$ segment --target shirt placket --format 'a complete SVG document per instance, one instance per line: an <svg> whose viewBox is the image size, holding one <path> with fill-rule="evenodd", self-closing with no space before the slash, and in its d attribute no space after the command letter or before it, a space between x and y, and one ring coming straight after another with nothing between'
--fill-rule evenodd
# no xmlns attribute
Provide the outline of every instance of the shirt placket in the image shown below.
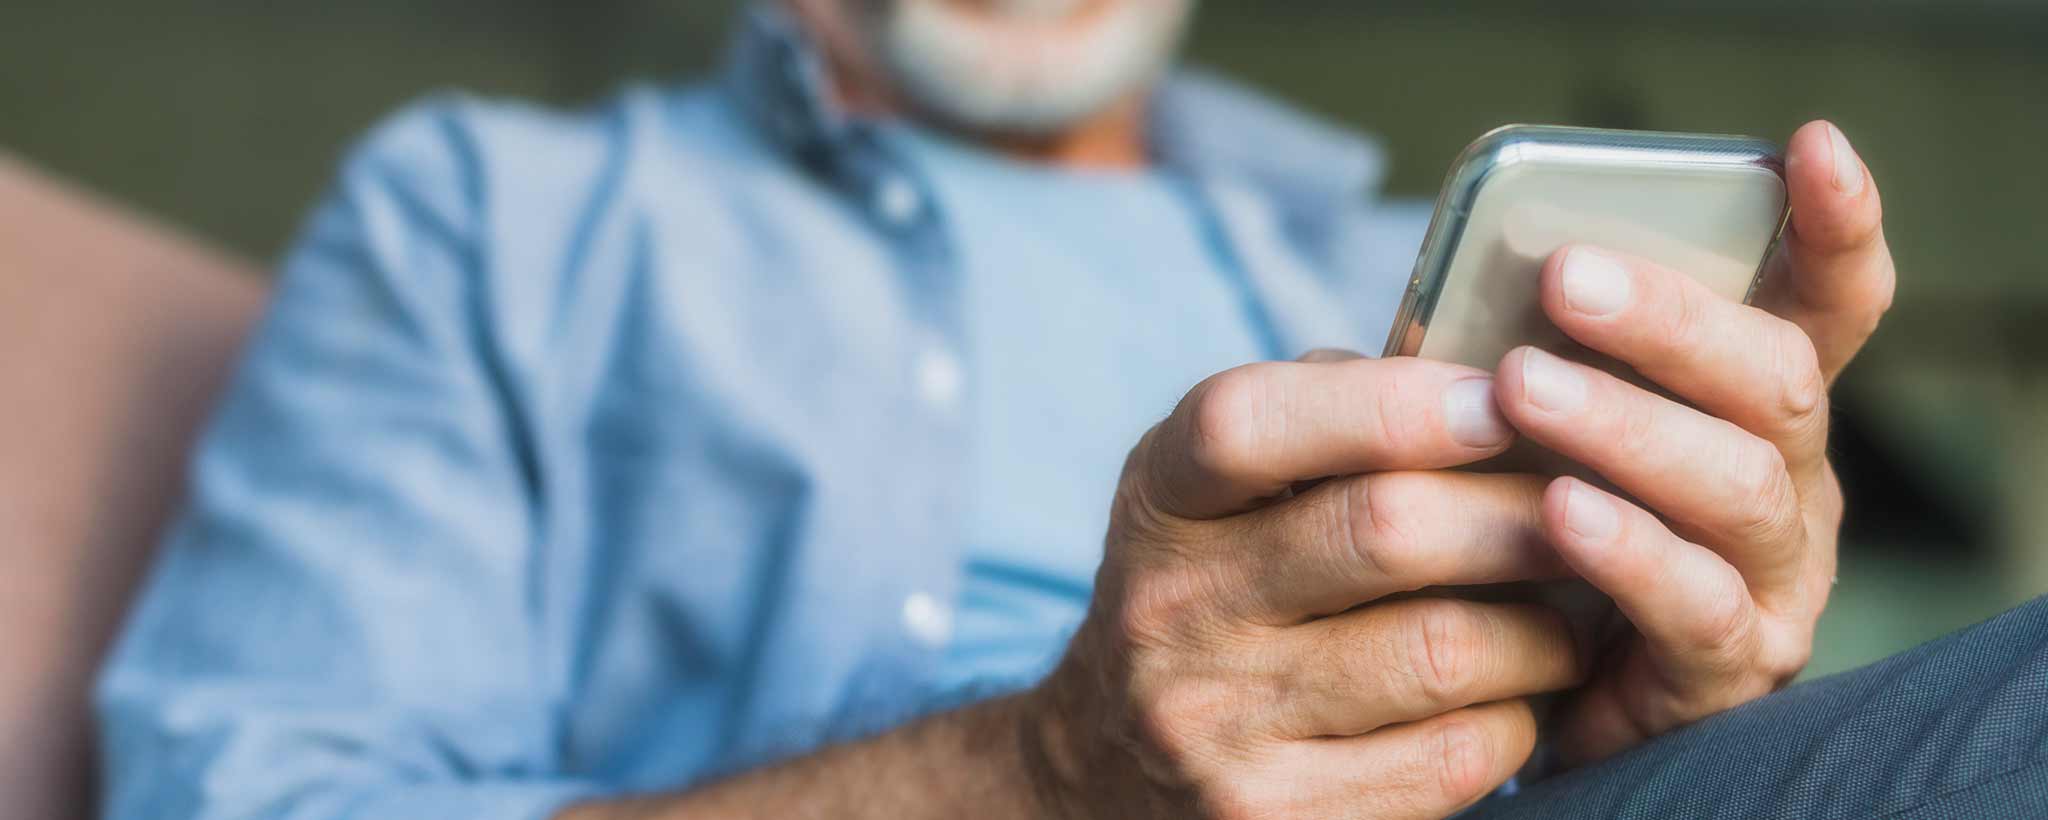
<svg viewBox="0 0 2048 820"><path fill-rule="evenodd" d="M969 448L966 400L973 383L964 363L965 338L957 257L929 182L886 144L871 124L849 123L838 146L840 183L846 195L884 237L905 278L908 324L897 349L904 389L895 398L903 424L891 434L893 457L918 466L913 487L896 488L914 496L911 509L915 522L903 522L922 548L904 551L908 560L895 601L887 602L895 617L894 644L902 652L900 673L920 678L946 649L952 637L956 602L962 573L959 532Z"/></svg>

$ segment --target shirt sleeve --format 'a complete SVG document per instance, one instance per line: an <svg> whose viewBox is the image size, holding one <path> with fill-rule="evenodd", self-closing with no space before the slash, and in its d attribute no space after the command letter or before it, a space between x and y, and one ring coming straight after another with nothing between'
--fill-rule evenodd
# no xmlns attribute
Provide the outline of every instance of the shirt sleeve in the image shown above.
<svg viewBox="0 0 2048 820"><path fill-rule="evenodd" d="M196 455L190 497L97 688L108 818L542 818L592 787L561 777L535 572L538 480L481 306L484 218L475 150L458 102L415 107L380 128L351 156L283 266L272 306Z"/></svg>

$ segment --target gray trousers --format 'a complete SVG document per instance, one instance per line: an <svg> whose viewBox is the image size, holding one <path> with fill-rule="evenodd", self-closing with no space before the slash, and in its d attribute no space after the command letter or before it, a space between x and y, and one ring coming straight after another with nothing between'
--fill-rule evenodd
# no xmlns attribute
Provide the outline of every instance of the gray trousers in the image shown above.
<svg viewBox="0 0 2048 820"><path fill-rule="evenodd" d="M1925 818L2048 820L2048 596L1988 621L1865 668L1804 683L1656 739L1613 759L1525 786L1515 795L1492 798L1462 817L1486 820L1760 818L1895 820Z"/></svg>

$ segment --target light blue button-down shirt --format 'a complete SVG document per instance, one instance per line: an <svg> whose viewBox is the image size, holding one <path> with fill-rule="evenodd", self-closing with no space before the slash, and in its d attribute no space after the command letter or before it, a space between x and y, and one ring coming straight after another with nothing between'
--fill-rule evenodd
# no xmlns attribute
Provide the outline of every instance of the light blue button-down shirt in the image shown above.
<svg viewBox="0 0 2048 820"><path fill-rule="evenodd" d="M1051 667L1086 610L1108 520L1109 504L1126 450L1198 380L1229 367L1275 355L1236 260L1225 249L1208 210L1179 176L1156 168L1137 171L1064 170L1017 162L903 126L885 131L923 181L950 228L964 327L961 357L973 380L960 390L949 377L935 382L934 400L955 400L970 432L958 530L963 570L946 652L929 680L941 692L982 692L1031 683ZM931 605L925 612L937 638L945 635L945 609Z"/></svg>
<svg viewBox="0 0 2048 820"><path fill-rule="evenodd" d="M944 703L951 621L970 547L976 414L961 411L989 363L962 355L980 312L964 286L959 223L885 124L849 118L823 101L818 60L771 12L750 15L720 82L702 87L633 90L592 112L566 116L504 103L442 98L402 112L355 149L283 267L273 305L195 461L191 499L98 687L111 818L537 818L582 795L672 786L885 725ZM1245 326L1268 356L1290 356L1315 346L1378 348L1419 239L1423 214L1370 199L1378 165L1370 145L1213 80L1189 76L1168 83L1154 97L1152 148L1240 279ZM1190 337L1212 332L1154 304L1075 301L1076 321L1154 323ZM1069 421L1095 431L1133 422L1079 407ZM1154 363L1105 350L1103 360L1136 371ZM1112 474L1074 479L1105 488Z"/></svg>

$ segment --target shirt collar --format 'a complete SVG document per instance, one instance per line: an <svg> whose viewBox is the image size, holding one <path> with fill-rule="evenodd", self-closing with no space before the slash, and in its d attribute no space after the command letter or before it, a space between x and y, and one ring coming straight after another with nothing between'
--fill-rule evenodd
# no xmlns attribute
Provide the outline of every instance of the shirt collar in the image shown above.
<svg viewBox="0 0 2048 820"><path fill-rule="evenodd" d="M1375 141L1290 108L1213 74L1185 69L1170 76L1153 95L1150 141L1162 164L1204 177L1239 180L1272 193L1290 205L1308 206L1313 212L1375 193L1384 172L1383 154ZM827 170L866 140L866 124L839 108L832 99L825 62L784 13L767 3L752 3L745 10L727 59L724 80L747 118L771 142L810 166Z"/></svg>

